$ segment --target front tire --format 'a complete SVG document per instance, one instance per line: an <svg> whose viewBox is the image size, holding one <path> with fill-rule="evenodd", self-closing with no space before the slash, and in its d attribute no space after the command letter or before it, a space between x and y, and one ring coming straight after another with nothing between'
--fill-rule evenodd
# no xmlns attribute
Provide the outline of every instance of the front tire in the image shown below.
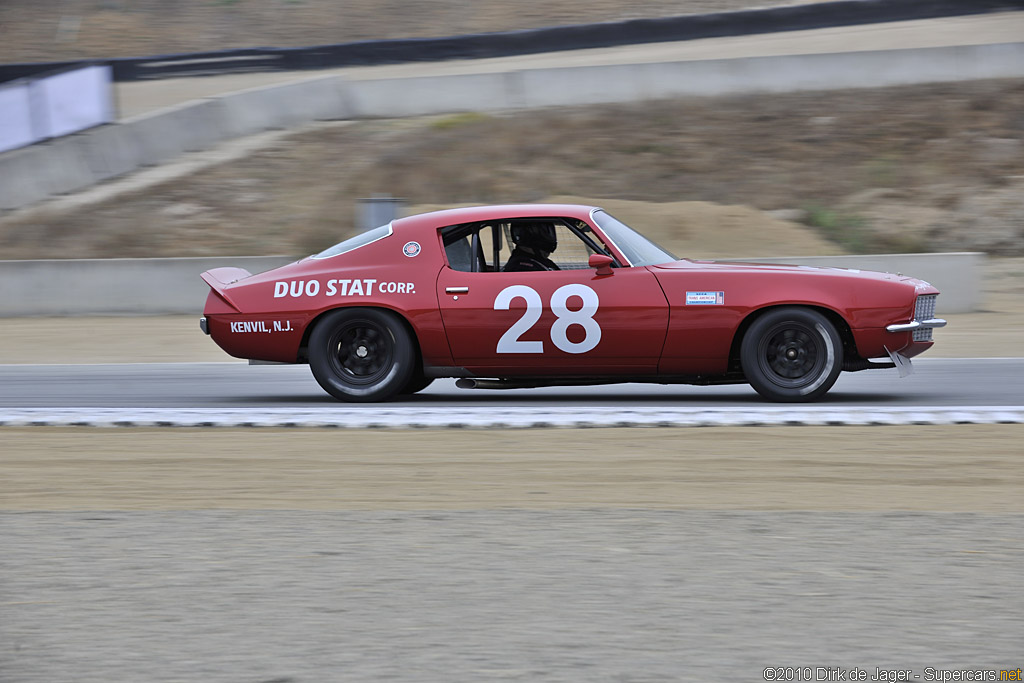
<svg viewBox="0 0 1024 683"><path fill-rule="evenodd" d="M392 313L376 309L352 308L333 311L320 320L311 334L309 344L309 362L314 377L327 392L339 400L351 402L372 402L386 400L400 393L408 384L413 375L416 355L411 337L402 321Z"/></svg>
<svg viewBox="0 0 1024 683"><path fill-rule="evenodd" d="M741 345L741 364L747 380L758 393L770 400L780 402L799 402L817 400L833 386L841 371L843 363L843 348L841 339L833 324L823 315L813 310L799 307L785 307L771 310L759 317L746 332Z"/></svg>

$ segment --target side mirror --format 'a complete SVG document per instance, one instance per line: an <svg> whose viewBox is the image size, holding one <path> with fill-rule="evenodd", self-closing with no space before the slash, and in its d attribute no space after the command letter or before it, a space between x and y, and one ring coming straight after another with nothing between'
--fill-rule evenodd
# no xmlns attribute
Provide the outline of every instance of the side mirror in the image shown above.
<svg viewBox="0 0 1024 683"><path fill-rule="evenodd" d="M611 266L614 262L612 258L603 254L594 253L589 256L588 263L589 266L596 269L596 274L599 276L603 276L612 275L613 273Z"/></svg>

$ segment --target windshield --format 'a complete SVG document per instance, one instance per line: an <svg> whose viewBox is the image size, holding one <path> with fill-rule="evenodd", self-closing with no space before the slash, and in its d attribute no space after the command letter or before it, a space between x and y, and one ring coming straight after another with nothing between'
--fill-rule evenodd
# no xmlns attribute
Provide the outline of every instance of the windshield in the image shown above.
<svg viewBox="0 0 1024 683"><path fill-rule="evenodd" d="M351 238L335 245L313 256L313 258L322 259L331 257L343 254L388 236L392 233L391 225L387 224L373 229Z"/></svg>
<svg viewBox="0 0 1024 683"><path fill-rule="evenodd" d="M591 214L594 220L607 236L629 261L632 266L645 266L677 261L677 257L602 210L596 210Z"/></svg>

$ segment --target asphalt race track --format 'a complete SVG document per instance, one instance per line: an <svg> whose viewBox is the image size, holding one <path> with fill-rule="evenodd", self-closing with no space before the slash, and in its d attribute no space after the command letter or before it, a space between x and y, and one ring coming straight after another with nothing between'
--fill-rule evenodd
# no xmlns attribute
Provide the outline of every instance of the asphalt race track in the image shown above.
<svg viewBox="0 0 1024 683"><path fill-rule="evenodd" d="M438 380L422 393L385 404L341 404L322 391L306 366L250 366L241 362L209 363L72 365L0 365L0 408L170 408L175 409L310 408L344 407L345 411L375 411L381 408L469 408L489 411L519 407L546 408L687 407L748 408L772 406L746 385L708 386L634 384L506 390L464 390L456 388L453 380ZM819 405L837 408L882 407L886 408L999 406L1024 407L1024 358L956 359L924 358L914 361L915 373L902 380L894 369L844 373Z"/></svg>

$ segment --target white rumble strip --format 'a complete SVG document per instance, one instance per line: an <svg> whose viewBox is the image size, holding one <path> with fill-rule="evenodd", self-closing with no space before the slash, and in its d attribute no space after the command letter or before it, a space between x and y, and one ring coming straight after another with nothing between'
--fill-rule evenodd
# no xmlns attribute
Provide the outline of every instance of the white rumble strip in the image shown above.
<svg viewBox="0 0 1024 683"><path fill-rule="evenodd" d="M774 407L700 409L663 407L640 410L589 407L584 410L564 407L504 407L500 410L404 407L296 409L283 408L263 409L85 408L0 408L0 426L181 427L327 427L353 429L376 428L406 429L415 428L507 428L684 427L795 425L1024 424L1024 406L916 407L875 408L877 407Z"/></svg>

